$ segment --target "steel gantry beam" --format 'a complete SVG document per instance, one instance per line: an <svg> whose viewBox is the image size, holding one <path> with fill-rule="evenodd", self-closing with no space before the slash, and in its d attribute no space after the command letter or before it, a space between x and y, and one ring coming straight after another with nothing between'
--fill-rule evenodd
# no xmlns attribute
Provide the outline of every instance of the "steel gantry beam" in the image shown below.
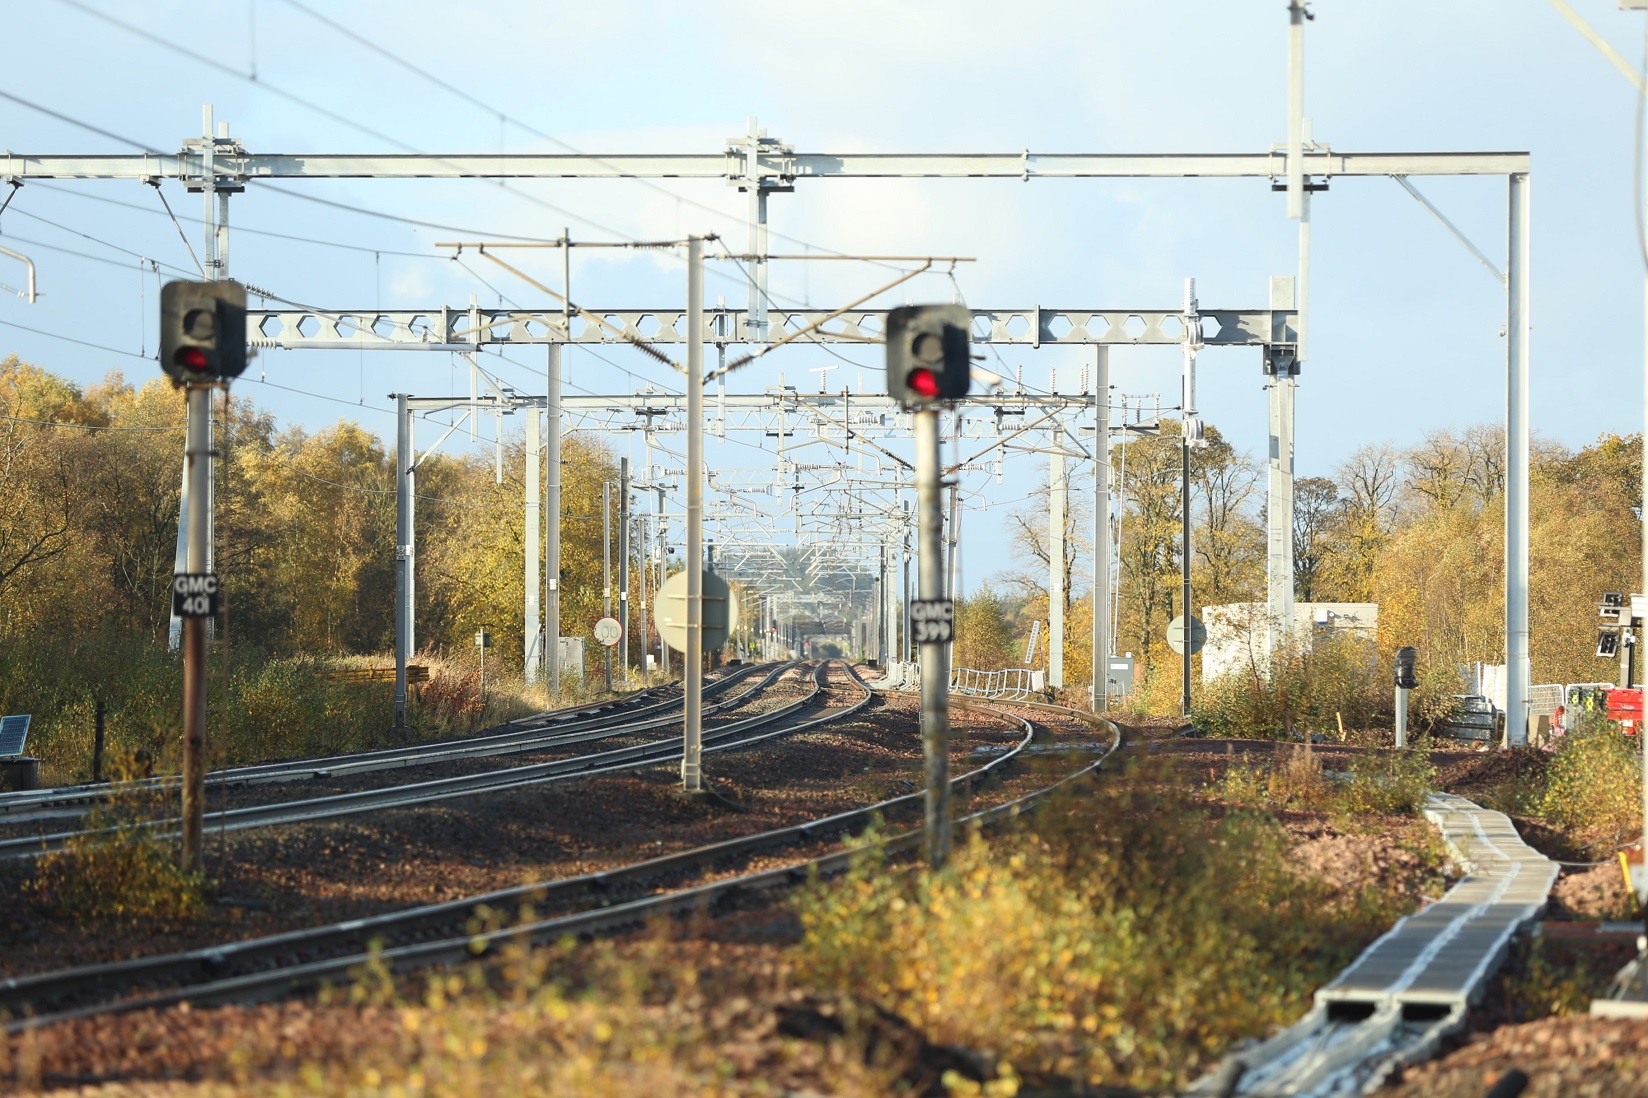
<svg viewBox="0 0 1648 1098"><path fill-rule="evenodd" d="M1287 178L1289 161L1284 149L1255 153L1127 154L1081 153L796 153L770 138L752 154L742 138L717 154L289 154L248 152L239 142L220 144L209 161L193 148L171 153L72 155L5 153L0 159L5 175L24 179L172 179L195 185L211 175L237 185L266 180L339 179L713 179L736 185L756 178L767 189L787 188L804 179L934 178L938 179ZM1302 174L1309 177L1506 175L1530 172L1530 154L1521 151L1485 152L1340 153L1319 144L1302 152Z"/></svg>
<svg viewBox="0 0 1648 1098"><path fill-rule="evenodd" d="M568 323L558 310L438 307L427 309L248 309L249 345L265 349L323 349L472 351L481 346L556 345L686 344L690 335L684 308L590 310L605 326L575 314ZM973 342L1033 347L1084 345L1178 345L1186 339L1180 310L1108 308L1074 310L1033 306L1027 308L973 309ZM787 310L768 308L764 333L782 336L818 326L797 342L880 344L887 310L854 309L837 316L829 309ZM1202 310L1199 342L1207 346L1269 346L1280 326L1292 324L1293 309ZM747 310L718 309L704 311L703 340L720 345L759 342Z"/></svg>

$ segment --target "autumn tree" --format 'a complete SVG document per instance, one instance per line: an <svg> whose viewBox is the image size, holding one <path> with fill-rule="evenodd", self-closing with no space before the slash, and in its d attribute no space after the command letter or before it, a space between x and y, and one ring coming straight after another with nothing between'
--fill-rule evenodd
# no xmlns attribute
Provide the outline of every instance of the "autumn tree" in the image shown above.
<svg viewBox="0 0 1648 1098"><path fill-rule="evenodd" d="M952 667L991 671L1018 665L1018 649L1008 622L1002 597L987 583L971 596L956 599Z"/></svg>
<svg viewBox="0 0 1648 1098"><path fill-rule="evenodd" d="M1337 485L1327 477L1308 477L1297 480L1294 485L1293 537L1295 597L1302 602L1333 601L1327 590L1326 577L1328 559L1344 538L1344 510Z"/></svg>

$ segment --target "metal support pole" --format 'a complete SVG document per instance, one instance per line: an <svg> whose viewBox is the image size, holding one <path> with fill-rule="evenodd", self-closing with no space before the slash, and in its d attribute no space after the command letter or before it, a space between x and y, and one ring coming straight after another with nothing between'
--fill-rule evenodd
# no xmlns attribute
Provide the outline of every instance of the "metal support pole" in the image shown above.
<svg viewBox="0 0 1648 1098"><path fill-rule="evenodd" d="M655 517L655 547L658 564L658 570L654 585L655 599L667 577L667 564L666 541L664 530L665 514L665 491L661 485L656 488L657 495ZM667 681L670 667L667 647L659 630L658 658L659 666ZM658 612L654 611L654 620L658 620Z"/></svg>
<svg viewBox="0 0 1648 1098"><path fill-rule="evenodd" d="M702 237L690 236L688 247L687 366L687 449L685 462L687 541L685 557L687 572L687 608L685 666L685 726L682 776L684 789L690 793L702 792L701 760L703 661L702 609L703 559L702 518L703 496L703 286Z"/></svg>
<svg viewBox="0 0 1648 1098"><path fill-rule="evenodd" d="M524 485L524 566L523 673L526 684L530 686L538 682L543 640L541 613L541 557L540 534L543 521L541 495L541 415L537 407L527 409Z"/></svg>
<svg viewBox="0 0 1648 1098"><path fill-rule="evenodd" d="M407 666L413 647L414 530L413 519L414 460L412 416L408 404L408 393L393 394L396 401L397 419L396 478L395 619L395 730L405 732L408 701Z"/></svg>
<svg viewBox="0 0 1648 1098"><path fill-rule="evenodd" d="M1182 683L1181 714L1188 719L1191 711L1192 646L1190 642L1194 632L1191 622L1191 501L1190 446L1188 437L1181 440L1181 488L1182 496L1181 519L1181 570L1182 576L1181 617L1184 627L1181 637L1183 650L1181 660Z"/></svg>
<svg viewBox="0 0 1648 1098"><path fill-rule="evenodd" d="M876 583L877 600L876 615L877 634L876 647L878 666L885 670L888 652L888 611L889 603L887 585L887 545L883 541L878 550L878 565Z"/></svg>
<svg viewBox="0 0 1648 1098"><path fill-rule="evenodd" d="M959 473L950 485L950 505L948 517L948 550L944 583L944 596L953 599L957 598L956 583L957 550L959 533L958 528L960 517L959 494L959 482L960 478Z"/></svg>
<svg viewBox="0 0 1648 1098"><path fill-rule="evenodd" d="M948 735L948 691L950 648L947 644L925 643L920 645L920 716L925 768L925 853L929 867L936 872L944 867L950 848L950 825ZM938 410L923 407L914 412L917 502L918 509L919 595L922 600L939 600L948 596L944 567Z"/></svg>
<svg viewBox="0 0 1648 1098"><path fill-rule="evenodd" d="M1182 395L1181 484L1181 526L1182 618L1184 629L1181 637L1183 650L1181 660L1182 686L1181 708L1183 717L1190 717L1192 701L1192 639L1194 632L1192 621L1192 510L1190 453L1193 442L1201 439L1199 416L1196 409L1195 368L1197 346L1196 331L1200 324L1193 279L1186 278L1183 309L1186 320Z"/></svg>
<svg viewBox="0 0 1648 1098"><path fill-rule="evenodd" d="M1065 583L1065 530L1068 501L1068 482L1065 469L1066 463L1062 445L1062 430L1055 430L1052 434L1049 462L1049 508L1048 531L1049 603L1048 686L1054 690L1063 689L1066 590Z"/></svg>
<svg viewBox="0 0 1648 1098"><path fill-rule="evenodd" d="M903 602L902 627L902 661L908 665L912 660L911 607L912 581L910 563L911 565L911 555L907 544L902 551L902 580Z"/></svg>
<svg viewBox="0 0 1648 1098"><path fill-rule="evenodd" d="M630 611L629 568L630 559L629 460L626 456L620 458L618 550L618 578L621 633L620 664L627 682L629 682Z"/></svg>
<svg viewBox="0 0 1648 1098"><path fill-rule="evenodd" d="M611 481L602 484L603 530L603 584L602 595L603 617L612 617L612 594L611 571L612 556ZM602 645L605 649L604 671L605 689L609 695L612 691L612 675L613 655L612 646Z"/></svg>
<svg viewBox="0 0 1648 1098"><path fill-rule="evenodd" d="M1108 706L1108 666L1110 623L1111 532L1110 525L1110 393L1108 347L1100 345L1096 350L1095 410L1094 566L1093 585L1092 690L1093 712L1103 712Z"/></svg>
<svg viewBox="0 0 1648 1098"><path fill-rule="evenodd" d="M1531 674L1529 643L1529 318L1530 178L1523 172L1509 175L1509 232L1507 333L1506 544L1506 683L1507 741L1514 746L1526 745L1530 707L1528 690Z"/></svg>
<svg viewBox="0 0 1648 1098"><path fill-rule="evenodd" d="M562 411L561 402L562 346L551 343L548 347L546 412L547 430L545 458L546 470L547 549L546 553L545 632L546 656L549 668L548 689L551 706L558 705L561 693L561 631L560 596L562 507L561 494L562 472Z"/></svg>
<svg viewBox="0 0 1648 1098"><path fill-rule="evenodd" d="M1271 658L1294 639L1294 555L1293 534L1296 383L1290 372L1284 373L1278 359L1277 373L1269 378L1269 443L1267 463L1267 652ZM1271 278L1271 308L1292 308L1294 301L1294 279L1281 276Z"/></svg>
<svg viewBox="0 0 1648 1098"><path fill-rule="evenodd" d="M1303 25L1305 14L1305 0L1290 0L1289 9L1288 141L1287 174L1287 217L1294 219L1301 218L1304 197L1303 152L1303 116L1304 94L1303 71Z"/></svg>
<svg viewBox="0 0 1648 1098"><path fill-rule="evenodd" d="M747 238L748 250L751 256L749 278L749 303L746 321L747 337L751 343L765 342L767 336L768 234L768 194L761 181L759 156L761 145L761 131L755 118L748 119L744 174L749 201L749 218Z"/></svg>
<svg viewBox="0 0 1648 1098"><path fill-rule="evenodd" d="M182 862L185 871L201 873L203 866L204 778L205 774L204 737L206 714L206 617L191 617L183 619L183 713ZM199 574L209 571L209 485L212 473L212 449L210 409L212 386L194 383L187 387L186 471L191 491L188 502L189 534L186 549L186 572Z"/></svg>
<svg viewBox="0 0 1648 1098"><path fill-rule="evenodd" d="M642 524L639 540L641 544L641 558L637 572L640 599L639 612L639 635L637 649L639 655L643 686L651 686L651 670L648 664L647 638L649 614L648 593L648 576L650 565L648 554L649 543L644 516L638 515L636 520Z"/></svg>
<svg viewBox="0 0 1648 1098"><path fill-rule="evenodd" d="M1394 740L1396 748L1404 748L1407 744L1407 732L1409 701L1409 690L1398 685L1395 689L1395 733Z"/></svg>

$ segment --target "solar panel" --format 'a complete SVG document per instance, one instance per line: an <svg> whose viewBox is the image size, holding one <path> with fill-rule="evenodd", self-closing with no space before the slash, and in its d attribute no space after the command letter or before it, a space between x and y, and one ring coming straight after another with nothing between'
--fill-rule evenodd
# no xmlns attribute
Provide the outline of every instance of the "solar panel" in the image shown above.
<svg viewBox="0 0 1648 1098"><path fill-rule="evenodd" d="M27 714L6 716L0 719L0 756L10 756L21 755L28 732L31 717Z"/></svg>

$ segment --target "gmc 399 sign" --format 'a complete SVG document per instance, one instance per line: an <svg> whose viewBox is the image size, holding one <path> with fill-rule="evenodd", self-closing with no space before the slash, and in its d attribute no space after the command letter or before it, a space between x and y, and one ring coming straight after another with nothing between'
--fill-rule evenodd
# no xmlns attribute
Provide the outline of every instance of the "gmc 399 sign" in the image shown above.
<svg viewBox="0 0 1648 1098"><path fill-rule="evenodd" d="M202 618L215 616L219 609L219 582L215 573L186 574L175 574L172 589L172 614L180 618Z"/></svg>
<svg viewBox="0 0 1648 1098"><path fill-rule="evenodd" d="M952 642L954 610L953 602L948 599L915 599L910 603L912 636L917 645L948 644Z"/></svg>

